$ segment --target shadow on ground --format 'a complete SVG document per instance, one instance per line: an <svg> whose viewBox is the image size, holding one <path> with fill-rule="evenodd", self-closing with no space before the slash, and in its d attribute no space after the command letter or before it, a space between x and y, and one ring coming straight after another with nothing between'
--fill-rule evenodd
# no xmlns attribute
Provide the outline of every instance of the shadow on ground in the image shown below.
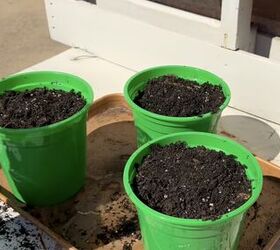
<svg viewBox="0 0 280 250"><path fill-rule="evenodd" d="M254 118L248 116L234 115L222 116L218 126L218 133L224 135L228 136L242 144L252 152L256 155L266 160L272 160L279 154L280 150L280 138L275 129L270 126L266 123Z"/></svg>

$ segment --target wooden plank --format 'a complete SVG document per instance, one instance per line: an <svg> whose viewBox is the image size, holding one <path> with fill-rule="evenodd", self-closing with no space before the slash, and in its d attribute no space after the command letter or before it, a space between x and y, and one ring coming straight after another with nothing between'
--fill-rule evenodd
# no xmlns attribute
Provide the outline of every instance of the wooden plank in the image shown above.
<svg viewBox="0 0 280 250"><path fill-rule="evenodd" d="M280 229L273 237L267 245L265 246L263 250L279 250L280 248Z"/></svg>
<svg viewBox="0 0 280 250"><path fill-rule="evenodd" d="M116 1L108 0L97 0L97 4L99 8L106 10L112 11L116 13L128 16L140 21L181 34L184 34L194 38L202 40L207 41L218 46L222 45L221 44L221 25L219 20L214 19L207 17L202 16L192 13L153 3L154 2L139 0L120 0Z"/></svg>
<svg viewBox="0 0 280 250"><path fill-rule="evenodd" d="M124 100L124 98L122 94L114 93L116 94L110 94L102 97L96 100L91 108L89 112L89 117L87 129L87 134L89 134L93 131L101 127L114 123L122 122L126 121L130 122L133 121L132 113L130 109ZM104 115L104 111L105 112L110 109L109 108L110 107L114 107L116 108L111 108L110 111L110 115ZM94 122L91 122L92 119L94 119Z"/></svg>
<svg viewBox="0 0 280 250"><path fill-rule="evenodd" d="M263 175L268 176L277 177L275 178L280 178L280 166L278 166L270 162L264 160L259 157L256 157L256 158L258 161L262 169L263 173Z"/></svg>
<svg viewBox="0 0 280 250"><path fill-rule="evenodd" d="M7 191L11 192L11 189L6 178L5 178L3 169L2 168L0 164L0 182L1 186L5 188Z"/></svg>
<svg viewBox="0 0 280 250"><path fill-rule="evenodd" d="M248 51L250 47L251 39L251 14L252 10L253 0L223 0L222 3L221 21L222 25L222 35L223 37L221 45L225 48L234 50L238 49L242 49ZM253 41L255 40L255 36L252 40Z"/></svg>

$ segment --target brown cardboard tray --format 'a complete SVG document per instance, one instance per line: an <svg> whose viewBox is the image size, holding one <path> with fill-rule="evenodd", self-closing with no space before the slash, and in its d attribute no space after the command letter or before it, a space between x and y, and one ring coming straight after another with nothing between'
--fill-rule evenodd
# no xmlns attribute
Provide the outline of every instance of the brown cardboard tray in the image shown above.
<svg viewBox="0 0 280 250"><path fill-rule="evenodd" d="M47 208L39 208L29 207L15 200L9 192L9 188L1 171L0 174L0 182L3 186L0 190L2 194L0 198L10 205L47 233L56 239L62 249L94 249L105 250L114 249L118 250L125 249L123 245L131 245L132 249L139 250L143 249L135 210L124 194L122 183L122 173L125 162L136 148L136 136L131 111L120 94L111 94L96 101L90 110L87 127L88 141L88 164L86 185L76 196L63 204ZM280 233L280 214L280 168L264 160L258 158L265 176L263 192L259 200L250 210L246 219L246 229L240 244L240 249L245 250L272 249L279 243ZM224 131L224 135L231 134Z"/></svg>

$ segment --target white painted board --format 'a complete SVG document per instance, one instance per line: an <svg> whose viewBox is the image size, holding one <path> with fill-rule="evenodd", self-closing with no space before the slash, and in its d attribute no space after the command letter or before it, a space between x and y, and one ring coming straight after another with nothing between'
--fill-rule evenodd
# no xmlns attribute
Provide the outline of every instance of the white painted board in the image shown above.
<svg viewBox="0 0 280 250"><path fill-rule="evenodd" d="M149 1L137 0L120 0L116 1L108 0L97 0L97 7L105 10L110 11L121 14L146 23L151 24L160 28L170 30L180 34L184 34L195 38L205 40L213 44L220 46L222 38L221 23L220 21L212 18L206 17L193 13L181 10L176 9L168 6L153 2Z"/></svg>
<svg viewBox="0 0 280 250"><path fill-rule="evenodd" d="M107 61L87 52L83 51L79 49L70 49L54 57L42 62L32 66L24 71L32 71L49 70L60 71L70 73L79 76L88 81L89 84L93 87L94 95L95 100L105 95L112 93L121 93L123 90L123 85L127 79L135 73L133 70L130 70L123 67Z"/></svg>
<svg viewBox="0 0 280 250"><path fill-rule="evenodd" d="M65 0L46 0L47 14L52 38L63 43L85 49L101 57L134 70L140 70L144 68L157 65L176 64L189 65L205 69L213 72L222 77L229 85L232 91L232 95L231 106L236 108L278 123L280 123L280 115L279 102L280 86L279 82L280 76L280 63L265 58L241 51L232 51L215 46L201 40L193 39L187 36L166 30L134 19L129 17L100 9L95 5L90 4L83 1Z"/></svg>

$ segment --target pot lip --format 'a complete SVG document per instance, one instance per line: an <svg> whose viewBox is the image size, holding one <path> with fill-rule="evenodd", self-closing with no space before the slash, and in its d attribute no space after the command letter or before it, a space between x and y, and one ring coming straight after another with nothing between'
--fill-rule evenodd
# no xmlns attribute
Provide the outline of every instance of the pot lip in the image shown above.
<svg viewBox="0 0 280 250"><path fill-rule="evenodd" d="M83 113L87 111L92 104L94 96L93 90L87 81L75 75L69 73L57 71L30 71L32 72L27 72L16 74L2 78L0 80L0 84L4 81L19 77L23 77L27 75L45 74L60 75L64 75L75 79L80 82L87 87L87 88L89 95L89 100L86 100L86 103L84 107L79 111L67 118L58 122L48 125L40 127L28 128L20 128L16 129L12 128L8 128L0 127L0 133L7 133L11 134L22 133L32 133L41 132L45 130L55 129L63 126L64 125L69 123L74 120ZM81 93L84 98L85 98L82 93Z"/></svg>
<svg viewBox="0 0 280 250"><path fill-rule="evenodd" d="M134 152L126 163L123 176L123 181L125 190L130 199L135 205L137 209L145 210L145 212L161 221L179 226L191 226L195 227L200 226L211 226L227 222L228 220L246 212L255 202L258 198L261 192L263 183L263 178L262 171L255 157L246 148L234 141L228 138L219 135L202 132L180 132L178 133L170 134L153 140L143 145ZM251 158L254 163L252 167L256 168L256 172L257 177L255 181L257 182L255 189L252 189L252 194L250 198L243 204L239 207L232 211L224 214L219 218L215 220L190 219L180 218L164 214L153 209L140 200L134 192L131 186L129 173L132 167L133 168L132 162L137 158L138 154L147 148L151 146L151 145L172 137L186 136L191 134L192 135L198 135L206 137L215 137L232 144L233 146L237 147L244 152ZM219 150L223 151L222 149Z"/></svg>
<svg viewBox="0 0 280 250"><path fill-rule="evenodd" d="M124 96L126 100L131 107L136 110L138 110L145 115L161 120L169 121L174 122L183 122L200 120L209 117L222 111L227 107L229 103L231 98L231 94L230 89L226 82L221 78L213 73L203 69L189 66L181 65L164 65L162 66L157 66L146 69L138 72L129 78L126 83L124 87ZM135 78L142 74L159 69L163 69L166 68L182 68L182 69L186 68L191 69L212 75L219 79L221 81L218 85L222 87L225 98L224 102L220 105L216 113L210 112L206 113L199 116L181 117L166 116L151 112L137 105L131 98L129 94L129 86L134 79Z"/></svg>

